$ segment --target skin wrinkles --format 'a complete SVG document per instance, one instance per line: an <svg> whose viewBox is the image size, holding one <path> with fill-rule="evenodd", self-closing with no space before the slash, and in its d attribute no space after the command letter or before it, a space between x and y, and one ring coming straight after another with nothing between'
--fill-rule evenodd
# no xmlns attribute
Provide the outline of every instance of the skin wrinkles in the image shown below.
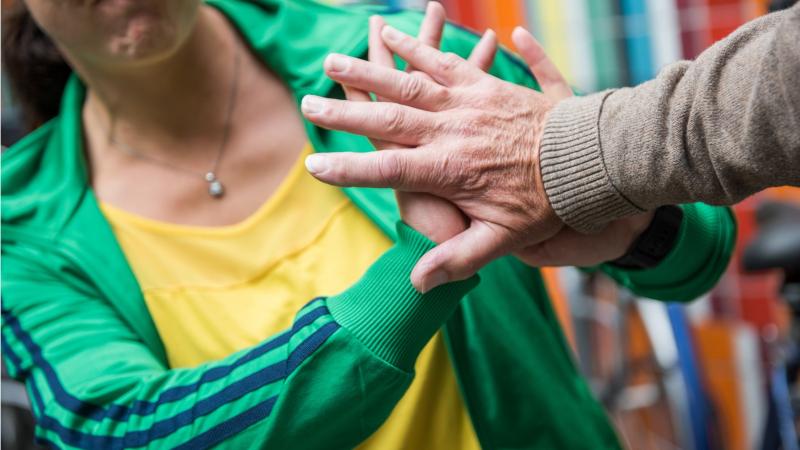
<svg viewBox="0 0 800 450"><path fill-rule="evenodd" d="M565 227L552 208L545 193L538 162L543 125L551 108L559 101L572 95L571 89L530 33L518 27L511 37L543 89L539 92L509 83L488 74L453 53L442 53L422 39L415 39L384 25L377 40L371 32L370 47L383 46L415 68L414 76L377 70L372 60L366 63L344 55L330 55L326 74L350 90L370 91L383 100L372 107L373 114L363 114L357 103L307 96L303 101L304 116L321 127L361 134L380 141L378 152L313 155L306 159L307 169L321 181L340 186L389 187L398 190L398 200L405 193L426 193L457 206L469 226L424 255L411 274L412 283L423 293L444 282L467 278L493 259L511 253L530 265L587 265L608 261L622 255L652 219L652 212L619 220L596 235L581 235ZM336 116L317 113L327 107L336 108ZM343 70L328 70L338 64Z"/></svg>

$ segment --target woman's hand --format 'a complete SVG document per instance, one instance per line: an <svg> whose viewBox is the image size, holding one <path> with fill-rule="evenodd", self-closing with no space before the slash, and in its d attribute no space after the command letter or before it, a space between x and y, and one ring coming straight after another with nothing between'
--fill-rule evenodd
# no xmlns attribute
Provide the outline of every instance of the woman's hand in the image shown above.
<svg viewBox="0 0 800 450"><path fill-rule="evenodd" d="M527 264L536 267L549 266L574 266L585 267L592 266L619 258L627 252L635 241L651 223L655 213L651 211L612 221L602 230L596 234L588 235L579 233L571 228L565 227L553 237L543 242L513 253L521 260Z"/></svg>
<svg viewBox="0 0 800 450"><path fill-rule="evenodd" d="M407 224L437 243L442 243L464 231L468 224L467 219L453 203L432 194L396 191L396 195L402 218ZM440 3L430 1L417 38L426 45L438 49L445 22L445 12ZM393 54L381 39L381 32L385 24L381 16L372 16L370 20L369 47L369 61L391 69L395 68ZM497 45L495 34L490 29L473 50L470 61L483 70L488 70L493 61ZM343 84L347 100L355 101L372 101L368 93ZM377 150L409 148L405 145L370 138ZM416 71L411 67L407 67L407 73L420 79L431 80L425 73ZM328 73L335 70L329 58L324 65Z"/></svg>

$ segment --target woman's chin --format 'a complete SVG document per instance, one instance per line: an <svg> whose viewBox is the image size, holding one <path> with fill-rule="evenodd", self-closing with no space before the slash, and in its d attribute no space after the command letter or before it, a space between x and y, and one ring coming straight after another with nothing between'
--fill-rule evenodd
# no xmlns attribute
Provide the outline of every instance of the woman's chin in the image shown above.
<svg viewBox="0 0 800 450"><path fill-rule="evenodd" d="M121 63L145 63L161 59L172 53L178 45L175 34L169 30L164 30L164 26L132 23L124 33L112 37L108 44L108 51L113 59Z"/></svg>

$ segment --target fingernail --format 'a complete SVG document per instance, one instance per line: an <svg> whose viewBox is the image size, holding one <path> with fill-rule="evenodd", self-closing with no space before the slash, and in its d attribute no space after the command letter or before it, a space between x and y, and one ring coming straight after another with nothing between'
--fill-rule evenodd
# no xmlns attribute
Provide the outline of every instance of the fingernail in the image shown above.
<svg viewBox="0 0 800 450"><path fill-rule="evenodd" d="M324 106L322 101L318 96L308 95L303 98L301 105L301 109L303 113L308 114L317 114L322 112Z"/></svg>
<svg viewBox="0 0 800 450"><path fill-rule="evenodd" d="M426 293L439 286L448 282L449 278L446 272L440 270L436 270L429 275L426 280L422 289L422 293Z"/></svg>
<svg viewBox="0 0 800 450"><path fill-rule="evenodd" d="M318 174L322 172L327 169L327 164L324 156L317 154L312 154L307 156L305 160L305 164L307 171L313 174Z"/></svg>
<svg viewBox="0 0 800 450"><path fill-rule="evenodd" d="M342 55L336 54L331 54L326 58L325 62L325 66L328 71L341 73L347 71L350 66L350 59Z"/></svg>
<svg viewBox="0 0 800 450"><path fill-rule="evenodd" d="M394 28L388 25L383 27L382 35L386 41L393 42L398 42L402 38L402 34Z"/></svg>

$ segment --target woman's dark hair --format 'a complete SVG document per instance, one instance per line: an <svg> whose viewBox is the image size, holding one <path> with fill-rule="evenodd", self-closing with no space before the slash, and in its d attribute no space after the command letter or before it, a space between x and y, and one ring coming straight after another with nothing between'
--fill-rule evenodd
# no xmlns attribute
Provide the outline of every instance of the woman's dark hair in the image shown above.
<svg viewBox="0 0 800 450"><path fill-rule="evenodd" d="M58 114L62 94L71 70L53 42L36 24L27 8L21 0L15 0L8 11L3 11L2 54L3 69L11 88L14 106L19 108L25 128L32 130Z"/></svg>

